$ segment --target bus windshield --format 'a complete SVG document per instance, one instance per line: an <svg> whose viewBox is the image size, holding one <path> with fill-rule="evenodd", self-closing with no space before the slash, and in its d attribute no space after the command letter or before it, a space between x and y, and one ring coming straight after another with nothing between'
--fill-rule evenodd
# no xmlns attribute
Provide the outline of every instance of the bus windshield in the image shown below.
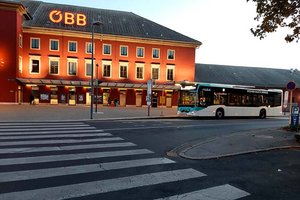
<svg viewBox="0 0 300 200"><path fill-rule="evenodd" d="M185 90L181 91L180 92L178 105L185 106L195 106L197 97L197 93L193 91L183 91Z"/></svg>

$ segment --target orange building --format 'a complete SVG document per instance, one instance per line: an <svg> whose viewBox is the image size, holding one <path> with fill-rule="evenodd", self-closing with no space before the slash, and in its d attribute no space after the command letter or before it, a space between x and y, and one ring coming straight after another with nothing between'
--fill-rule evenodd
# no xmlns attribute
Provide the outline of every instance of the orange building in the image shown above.
<svg viewBox="0 0 300 200"><path fill-rule="evenodd" d="M195 50L202 43L135 14L128 12L117 11L47 3L39 1L22 1L0 0L0 16L1 20L0 29L0 84L1 90L0 103L28 103L30 95L34 96L36 103L62 104L91 104L91 76L93 68L96 88L93 93L98 95L98 103L105 105L117 103L121 106L131 105L138 106L146 105L147 85L148 80L153 80L152 99L152 106L172 106L177 105L177 94L175 82L186 80L194 82L195 64ZM92 55L94 47L94 67L92 67ZM92 42L92 35L94 35L94 46ZM101 24L94 23L100 20Z"/></svg>

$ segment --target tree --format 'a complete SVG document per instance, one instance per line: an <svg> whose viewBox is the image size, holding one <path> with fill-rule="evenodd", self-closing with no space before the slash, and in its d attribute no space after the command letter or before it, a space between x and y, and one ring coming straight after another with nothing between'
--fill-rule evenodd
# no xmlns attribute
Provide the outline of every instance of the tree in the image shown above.
<svg viewBox="0 0 300 200"><path fill-rule="evenodd" d="M286 42L290 42L294 41L298 42L300 38L300 0L247 0L247 2L252 1L256 4L256 8L257 16L253 19L259 22L256 28L251 28L251 31L255 37L262 39L266 37L268 33L276 32L278 28L288 28L291 32L288 33L285 38Z"/></svg>

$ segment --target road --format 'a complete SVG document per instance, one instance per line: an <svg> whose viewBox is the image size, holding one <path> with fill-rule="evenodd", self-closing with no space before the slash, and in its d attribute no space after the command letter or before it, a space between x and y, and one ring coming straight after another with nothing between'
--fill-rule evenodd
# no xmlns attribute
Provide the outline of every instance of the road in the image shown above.
<svg viewBox="0 0 300 200"><path fill-rule="evenodd" d="M255 129L279 127L287 124L287 119L270 118L265 120L251 119L236 119L214 120L201 119L193 120L170 119L148 120L133 120L55 123L0 123L0 200L15 199L157 199L163 198L174 199L202 199L206 200L219 198L231 200L236 199L299 199L299 178L300 152L293 150L278 151L253 154L210 160L189 160L178 157L167 157L166 152L175 147L184 143L222 135Z"/></svg>

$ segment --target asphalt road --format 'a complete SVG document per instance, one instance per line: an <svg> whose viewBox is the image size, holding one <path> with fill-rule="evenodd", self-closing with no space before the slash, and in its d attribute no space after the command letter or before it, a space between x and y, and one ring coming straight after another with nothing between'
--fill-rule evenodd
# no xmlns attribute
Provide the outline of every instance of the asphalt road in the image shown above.
<svg viewBox="0 0 300 200"><path fill-rule="evenodd" d="M178 157L167 157L166 152L181 144L223 135L257 129L280 127L287 124L287 119L269 118L265 120L251 119L227 119L223 120L203 119L192 120L180 119L136 120L73 122L52 122L0 123L0 199L6 200L11 199L15 200L66 199L96 199L106 200L117 199L197 199L205 200L220 199L224 200L243 199L299 199L300 152L296 150L275 151L208 160L189 160Z"/></svg>

